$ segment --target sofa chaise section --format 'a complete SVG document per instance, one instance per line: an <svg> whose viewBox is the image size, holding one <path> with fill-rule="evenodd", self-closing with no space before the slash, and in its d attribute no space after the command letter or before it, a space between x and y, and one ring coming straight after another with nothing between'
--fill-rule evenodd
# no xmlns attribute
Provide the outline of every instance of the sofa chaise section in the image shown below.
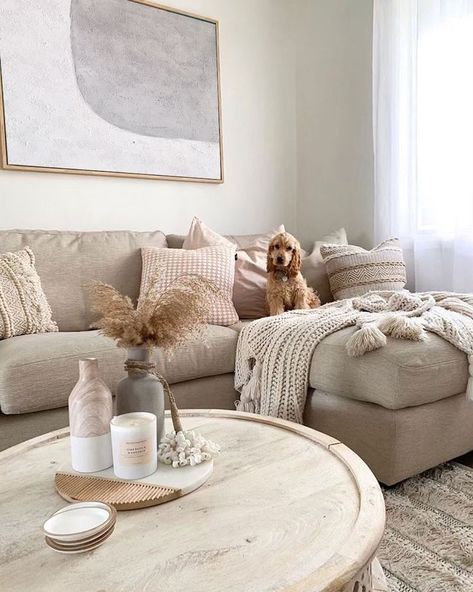
<svg viewBox="0 0 473 592"><path fill-rule="evenodd" d="M356 329L348 327L325 338L315 350L310 370L310 385L304 418L306 424L341 440L359 454L369 465L379 479L386 484L393 484L431 467L461 455L473 449L473 403L467 400L465 392L469 374L467 356L437 335L429 333L426 342L414 342L388 338L387 346L358 358L349 358L344 345Z"/></svg>

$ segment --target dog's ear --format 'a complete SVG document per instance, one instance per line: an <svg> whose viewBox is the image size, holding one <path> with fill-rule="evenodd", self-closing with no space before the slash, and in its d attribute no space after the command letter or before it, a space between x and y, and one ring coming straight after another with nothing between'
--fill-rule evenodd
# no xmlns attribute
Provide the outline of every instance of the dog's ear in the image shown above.
<svg viewBox="0 0 473 592"><path fill-rule="evenodd" d="M288 268L289 274L293 276L297 275L299 272L301 267L301 263L300 248L297 246L294 251L289 265Z"/></svg>
<svg viewBox="0 0 473 592"><path fill-rule="evenodd" d="M266 269L268 273L272 273L274 270L275 272L275 268L271 254L272 245L270 245L267 252L267 264Z"/></svg>

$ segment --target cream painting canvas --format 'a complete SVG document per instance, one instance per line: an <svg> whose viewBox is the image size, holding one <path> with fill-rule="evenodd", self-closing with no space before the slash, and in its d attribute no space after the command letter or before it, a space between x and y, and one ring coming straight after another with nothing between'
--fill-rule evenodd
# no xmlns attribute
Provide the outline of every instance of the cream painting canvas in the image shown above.
<svg viewBox="0 0 473 592"><path fill-rule="evenodd" d="M132 176L215 182L223 181L218 49L218 22L182 12L142 0L3 0L0 5L0 52L2 96L2 165L8 169Z"/></svg>

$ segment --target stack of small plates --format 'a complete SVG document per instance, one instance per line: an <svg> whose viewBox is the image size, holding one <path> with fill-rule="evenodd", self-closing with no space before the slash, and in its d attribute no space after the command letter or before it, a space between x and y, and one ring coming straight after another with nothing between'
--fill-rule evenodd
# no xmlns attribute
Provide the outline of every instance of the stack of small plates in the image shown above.
<svg viewBox="0 0 473 592"><path fill-rule="evenodd" d="M43 528L46 544L59 553L80 553L92 550L104 543L112 533L115 526L117 514L116 509L107 504L99 502L83 502L71 504L57 511L44 523Z"/></svg>

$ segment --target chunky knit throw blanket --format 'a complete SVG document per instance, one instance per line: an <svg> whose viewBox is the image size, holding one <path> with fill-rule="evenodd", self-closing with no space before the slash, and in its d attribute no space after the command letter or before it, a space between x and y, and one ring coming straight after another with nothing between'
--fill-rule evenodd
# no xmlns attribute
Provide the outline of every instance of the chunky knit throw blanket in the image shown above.
<svg viewBox="0 0 473 592"><path fill-rule="evenodd" d="M273 416L301 423L304 409L308 385L310 364L315 347L328 335L345 327L354 326L358 328L346 344L348 355L356 357L384 346L387 335L394 338L422 341L426 339L426 331L434 332L469 356L469 376L467 397L473 400L473 295L441 292L417 293L401 292L371 292L364 296L330 303L313 310L299 310L257 320L244 327L239 336L236 359L235 378L235 387L242 395L236 404L238 410Z"/></svg>

